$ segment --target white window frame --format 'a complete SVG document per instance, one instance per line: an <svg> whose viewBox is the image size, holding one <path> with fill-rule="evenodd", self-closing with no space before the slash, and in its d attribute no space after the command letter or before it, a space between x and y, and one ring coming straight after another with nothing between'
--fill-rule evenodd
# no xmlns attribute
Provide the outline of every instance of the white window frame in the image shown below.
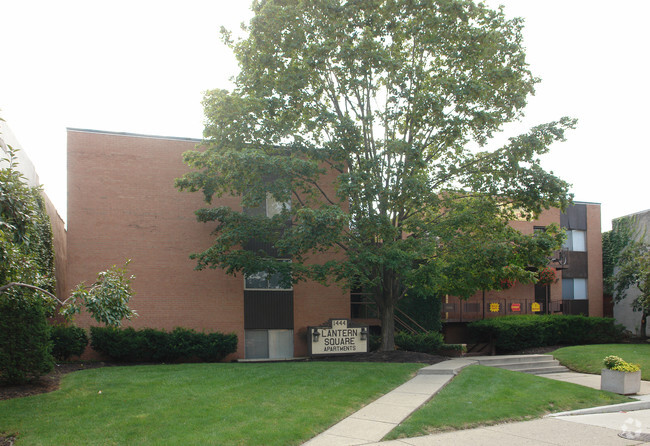
<svg viewBox="0 0 650 446"><path fill-rule="evenodd" d="M566 230L567 238L563 244L563 248L569 251L580 252L587 252L587 235L586 231L580 230ZM582 236L582 246L579 246L580 249L576 249L576 245L575 241L578 233Z"/></svg>

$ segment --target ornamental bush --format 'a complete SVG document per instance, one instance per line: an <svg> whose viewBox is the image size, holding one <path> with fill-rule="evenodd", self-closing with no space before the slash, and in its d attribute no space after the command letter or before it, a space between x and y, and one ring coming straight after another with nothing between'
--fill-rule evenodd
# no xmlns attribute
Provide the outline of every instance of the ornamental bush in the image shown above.
<svg viewBox="0 0 650 446"><path fill-rule="evenodd" d="M179 327L170 332L148 328L137 330L130 328L121 329L114 327L91 327L91 346L97 351L118 362L168 362L189 361L197 359L208 362L216 362L237 351L237 334L209 333L202 333L194 330Z"/></svg>
<svg viewBox="0 0 650 446"><path fill-rule="evenodd" d="M636 372L640 370L640 365L636 364L632 364L625 361L621 358L615 355L611 355L604 358L604 364L606 368L611 370L625 372Z"/></svg>
<svg viewBox="0 0 650 446"><path fill-rule="evenodd" d="M0 295L0 382L8 384L20 384L31 381L52 370L54 365L51 353L51 344L46 316L46 309L40 299L7 297Z"/></svg>
<svg viewBox="0 0 650 446"><path fill-rule="evenodd" d="M442 334L438 332L433 332L417 334L413 334L402 332L395 333L395 344L399 349L409 351L436 354L443 345L444 341Z"/></svg>
<svg viewBox="0 0 650 446"><path fill-rule="evenodd" d="M88 338L85 330L79 327L63 325L55 325L50 327L50 336L52 343L52 354L56 360L61 361L69 360L73 356L80 356L84 351L88 343Z"/></svg>
<svg viewBox="0 0 650 446"><path fill-rule="evenodd" d="M471 334L476 342L494 342L496 349L501 352L511 352L529 348L556 345L570 345L612 343L618 342L622 338L624 327L616 323L613 318L604 318L568 315L519 315L498 317L473 322L468 325Z"/></svg>

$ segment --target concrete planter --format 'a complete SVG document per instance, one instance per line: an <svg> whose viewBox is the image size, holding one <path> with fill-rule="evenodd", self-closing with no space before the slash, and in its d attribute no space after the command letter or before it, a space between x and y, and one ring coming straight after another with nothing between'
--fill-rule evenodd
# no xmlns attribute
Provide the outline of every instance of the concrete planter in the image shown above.
<svg viewBox="0 0 650 446"><path fill-rule="evenodd" d="M635 394L640 390L641 371L633 372L624 372L607 369L601 369L601 390L605 390L624 395Z"/></svg>

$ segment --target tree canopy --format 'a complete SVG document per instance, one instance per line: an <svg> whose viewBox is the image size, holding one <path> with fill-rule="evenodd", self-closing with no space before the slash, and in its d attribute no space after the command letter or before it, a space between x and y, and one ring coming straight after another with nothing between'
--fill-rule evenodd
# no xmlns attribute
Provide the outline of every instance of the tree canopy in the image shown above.
<svg viewBox="0 0 650 446"><path fill-rule="evenodd" d="M541 266L563 238L555 226L535 236L524 236L507 225L508 220L534 217L545 208L569 204L568 184L542 168L538 159L576 123L568 117L534 127L525 134L513 137L502 147L488 147L491 137L506 123L519 118L537 81L525 61L520 19L507 19L502 10L494 11L472 1L450 0L275 0L254 2L254 17L245 29L247 37L236 41L224 30L224 41L231 46L241 66L233 91L215 90L207 92L203 101L206 119L204 149L187 152L183 158L193 170L176 181L181 190L202 191L207 201L226 195L240 196L243 209L210 206L197 212L199 221L216 223L214 244L195 256L198 268L224 268L230 273L279 272L286 281L329 280L370 293L382 315L383 349L393 349L393 307L413 286L435 293L469 294L490 287L501 278L533 280L529 266ZM245 249L252 238L273 246L275 251ZM338 260L319 262L316 253L337 252ZM276 206L273 213L248 212L264 204Z"/></svg>

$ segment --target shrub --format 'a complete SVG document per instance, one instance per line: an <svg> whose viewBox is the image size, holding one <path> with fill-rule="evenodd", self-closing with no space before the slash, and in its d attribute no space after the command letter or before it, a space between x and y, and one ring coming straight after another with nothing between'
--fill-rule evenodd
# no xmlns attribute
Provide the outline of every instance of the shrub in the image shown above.
<svg viewBox="0 0 650 446"><path fill-rule="evenodd" d="M520 315L491 318L470 323L468 327L474 339L478 342L494 342L497 350L503 352L511 352L529 348L556 345L569 345L611 343L619 341L622 337L623 327L615 322L613 318L603 318L567 315Z"/></svg>
<svg viewBox="0 0 650 446"><path fill-rule="evenodd" d="M4 298L0 296L0 381L10 384L21 384L37 378L52 370L54 364L51 353L51 345L46 317L46 310L40 299Z"/></svg>
<svg viewBox="0 0 650 446"><path fill-rule="evenodd" d="M72 356L80 356L84 351L88 343L88 338L85 330L79 327L60 325L55 325L50 327L50 338L52 342L52 354L57 361L66 361Z"/></svg>
<svg viewBox="0 0 650 446"><path fill-rule="evenodd" d="M97 351L118 362L174 362L198 358L207 362L213 362L221 360L229 354L237 351L237 338L236 334L208 333L201 333L190 329L176 328L171 332L148 328L137 330L130 328L122 329L111 327L91 327L91 346Z"/></svg>
<svg viewBox="0 0 650 446"><path fill-rule="evenodd" d="M395 333L395 344L402 350L434 354L442 347L444 341L441 333L437 332L433 332L418 334L413 334L402 332Z"/></svg>
<svg viewBox="0 0 650 446"><path fill-rule="evenodd" d="M380 335L369 335L368 342L368 351L371 352L377 351L380 348L381 344L381 339L382 339Z"/></svg>

